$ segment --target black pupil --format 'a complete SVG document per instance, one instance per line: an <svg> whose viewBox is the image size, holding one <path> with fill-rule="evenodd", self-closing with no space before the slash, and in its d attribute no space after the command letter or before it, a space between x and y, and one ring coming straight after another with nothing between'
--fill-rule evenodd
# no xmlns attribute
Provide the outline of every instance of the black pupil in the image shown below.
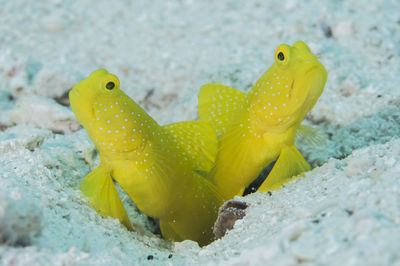
<svg viewBox="0 0 400 266"><path fill-rule="evenodd" d="M113 82L109 82L106 84L106 88L109 90L111 90L115 87L115 83Z"/></svg>
<svg viewBox="0 0 400 266"><path fill-rule="evenodd" d="M281 61L283 61L285 58L283 53L281 52L279 52L277 58Z"/></svg>

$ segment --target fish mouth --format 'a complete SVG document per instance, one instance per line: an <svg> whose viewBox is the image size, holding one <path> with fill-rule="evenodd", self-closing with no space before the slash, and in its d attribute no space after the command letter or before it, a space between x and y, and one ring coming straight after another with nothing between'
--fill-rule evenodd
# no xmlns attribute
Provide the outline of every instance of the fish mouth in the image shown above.
<svg viewBox="0 0 400 266"><path fill-rule="evenodd" d="M70 90L68 95L69 97L69 99L72 110L74 110L74 107L77 107L82 100L82 95L74 88Z"/></svg>
<svg viewBox="0 0 400 266"><path fill-rule="evenodd" d="M305 71L303 75L306 83L299 82L297 85L300 86L304 86L302 90L304 91L304 95L298 95L299 102L294 105L295 106L288 115L291 117L298 117L290 122L295 123L297 118L303 119L301 114L307 114L313 107L322 93L327 79L327 73L325 69L322 65L314 65ZM296 84L298 82L293 81L292 86L293 86L293 90L296 89Z"/></svg>
<svg viewBox="0 0 400 266"><path fill-rule="evenodd" d="M81 96L81 94L76 89L72 88L69 92L68 94L69 98L69 99L72 105L72 101L73 101L80 98Z"/></svg>
<svg viewBox="0 0 400 266"><path fill-rule="evenodd" d="M87 127L87 124L92 120L94 116L93 109L87 96L84 92L85 91L80 91L75 88L74 88L70 90L68 94L70 103L70 107L75 116L79 122L79 123L85 127Z"/></svg>
<svg viewBox="0 0 400 266"><path fill-rule="evenodd" d="M322 76L320 77L324 76L324 73L325 71L321 66L317 65L312 67L306 71L305 76L313 75L316 76ZM320 72L319 74L316 72ZM316 73L313 73L314 72Z"/></svg>
<svg viewBox="0 0 400 266"><path fill-rule="evenodd" d="M295 79L292 80L289 92L289 94L293 102L295 97L294 94L297 94L299 101L298 103L291 102L296 107L292 109L287 113L283 115L293 116L296 112L297 113L306 106L315 103L322 92L326 81L326 70L319 65L315 65L304 71L302 75L307 82L304 83ZM303 95L299 95L297 90L303 91Z"/></svg>
<svg viewBox="0 0 400 266"><path fill-rule="evenodd" d="M321 94L324 88L327 78L327 73L324 67L320 65L316 65L308 70L305 74L305 78L306 76L309 81L310 79L309 88L307 94L306 99L310 99L312 101L316 101Z"/></svg>
<svg viewBox="0 0 400 266"><path fill-rule="evenodd" d="M75 94L76 96L80 96L80 93L77 91L79 90L77 90L73 88L72 88L69 93L70 96Z"/></svg>

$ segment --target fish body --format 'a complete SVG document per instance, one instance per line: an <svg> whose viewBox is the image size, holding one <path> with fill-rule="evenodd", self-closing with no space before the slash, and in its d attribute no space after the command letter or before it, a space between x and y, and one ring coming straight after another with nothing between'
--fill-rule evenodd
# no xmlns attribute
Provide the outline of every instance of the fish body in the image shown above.
<svg viewBox="0 0 400 266"><path fill-rule="evenodd" d="M100 153L100 166L83 179L80 188L100 214L117 218L128 228L132 228L128 217L114 185L112 177L129 196L143 213L160 220L161 231L164 237L177 241L188 239L196 241L201 245L209 243L213 238L212 227L217 217L218 209L222 204L222 198L213 185L197 172L209 171L215 158L217 146L216 134L211 126L203 122L184 122L161 126L120 89L118 77L100 68L76 85L69 94L72 109L78 120L87 131L89 136Z"/></svg>
<svg viewBox="0 0 400 266"><path fill-rule="evenodd" d="M275 62L258 80L248 93L242 92L224 85L214 84L207 84L201 88L199 96L199 113L200 121L206 121L212 124L219 137L219 148L214 166L209 175L209 179L214 183L225 198L229 199L236 195L241 195L246 187L260 174L263 169L278 158L271 172L258 190L263 191L278 189L293 176L310 169L309 165L304 159L295 146L294 141L300 125L306 115L312 108L321 94L327 79L327 73L324 67L304 42L298 41L292 46L283 44L278 47L275 53Z"/></svg>

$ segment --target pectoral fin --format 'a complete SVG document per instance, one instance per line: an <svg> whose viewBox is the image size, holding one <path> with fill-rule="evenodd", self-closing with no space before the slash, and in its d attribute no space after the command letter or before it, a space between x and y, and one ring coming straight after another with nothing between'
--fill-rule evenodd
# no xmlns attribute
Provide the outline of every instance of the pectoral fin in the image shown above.
<svg viewBox="0 0 400 266"><path fill-rule="evenodd" d="M296 141L298 138L303 140L306 143L310 145L316 146L320 146L325 144L326 139L323 132L320 129L305 125L300 125L297 130L296 137Z"/></svg>
<svg viewBox="0 0 400 266"><path fill-rule="evenodd" d="M116 218L124 225L130 230L132 230L132 226L129 219L126 211L123 205L116 188L110 175L102 166L100 166L87 175L82 181L80 185L80 189L85 196L88 197L91 204L94 209L100 214L105 217L111 217Z"/></svg>
<svg viewBox="0 0 400 266"><path fill-rule="evenodd" d="M264 192L272 190L276 190L282 187L286 183L294 179L291 178L298 175L303 172L310 171L310 166L303 157L294 145L288 147L284 147L281 152L278 159L275 164L272 170L268 176L259 189L260 192Z"/></svg>

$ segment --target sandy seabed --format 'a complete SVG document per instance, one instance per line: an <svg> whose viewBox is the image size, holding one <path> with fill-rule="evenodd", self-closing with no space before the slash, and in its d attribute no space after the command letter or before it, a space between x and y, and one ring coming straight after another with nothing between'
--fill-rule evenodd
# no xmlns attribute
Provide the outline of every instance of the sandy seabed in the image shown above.
<svg viewBox="0 0 400 266"><path fill-rule="evenodd" d="M3 1L0 13L0 265L124 265L147 264L188 265L400 265L400 1L295 1L95 1ZM323 95L307 117L306 123L318 128L327 136L324 144L317 146L299 140L298 146L314 169L281 189L270 194L254 193L240 199L249 203L247 214L226 236L201 249L195 242L170 243L163 240L153 233L154 225L125 197L124 201L135 228L134 232L128 232L116 220L103 218L90 208L78 188L80 180L98 164L98 156L85 131L81 129L69 108L66 94L73 85L101 66L120 77L122 88L161 124L197 118L197 95L201 85L214 81L246 91L273 62L274 49L281 43L291 43L304 39L325 66L329 76Z"/></svg>

